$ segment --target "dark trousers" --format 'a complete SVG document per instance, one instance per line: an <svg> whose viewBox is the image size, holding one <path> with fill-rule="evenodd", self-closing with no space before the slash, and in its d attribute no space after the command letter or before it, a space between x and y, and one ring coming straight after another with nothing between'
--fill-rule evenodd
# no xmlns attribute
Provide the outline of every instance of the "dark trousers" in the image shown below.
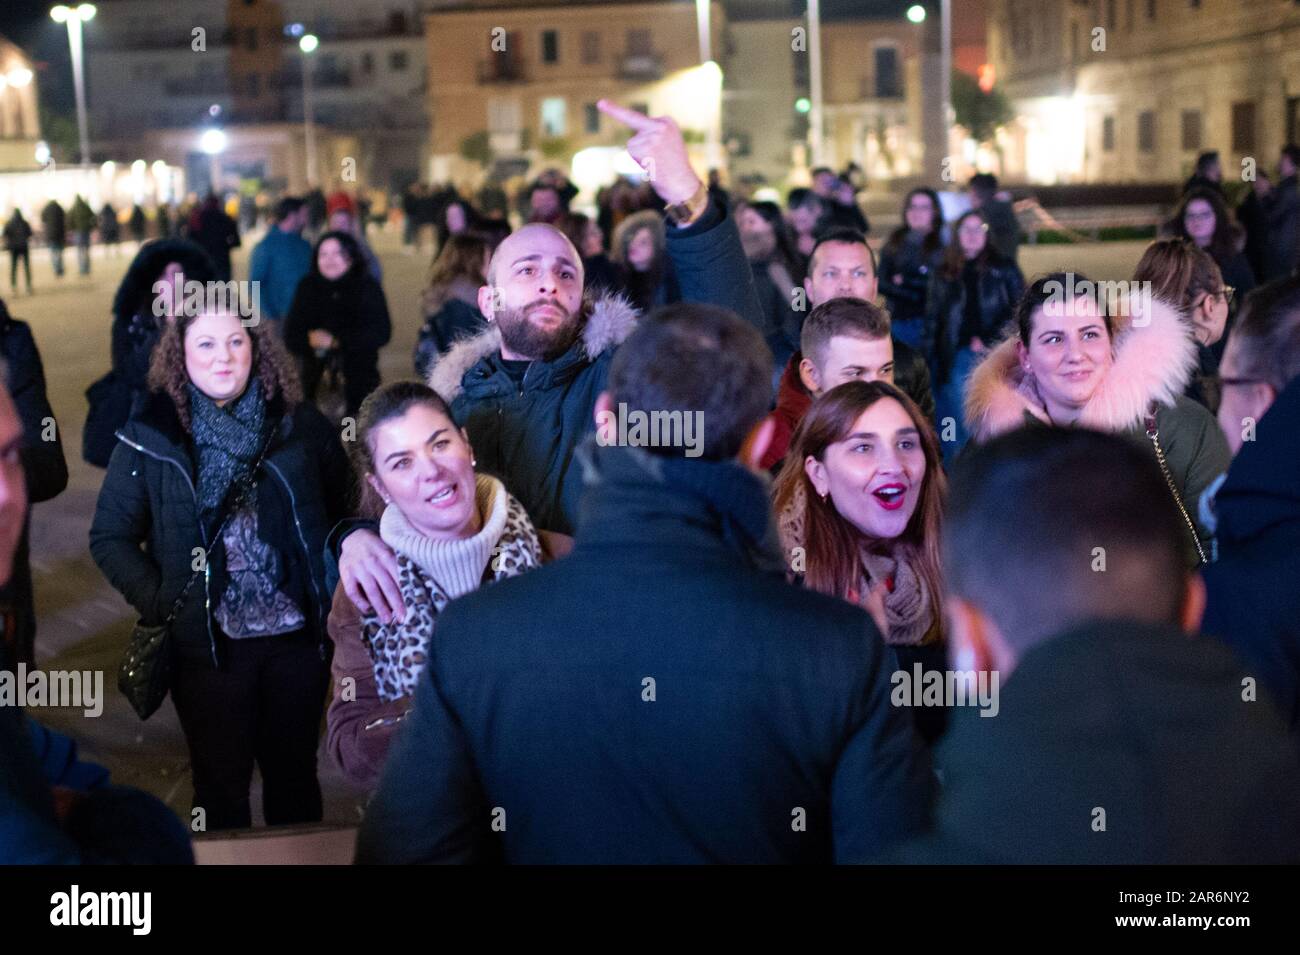
<svg viewBox="0 0 1300 955"><path fill-rule="evenodd" d="M29 248L24 247L10 250L11 270L11 287L16 292L18 288L18 264L21 259L25 275L27 288L30 294L32 287L30 253Z"/></svg>
<svg viewBox="0 0 1300 955"><path fill-rule="evenodd" d="M317 773L316 754L330 671L315 641L301 632L268 637L224 640L225 666L222 670L178 663L172 677L172 694L190 752L195 793L193 807L205 809L207 831L252 826L249 792L255 762L263 779L263 807L267 825L319 822L322 817L322 798Z"/></svg>

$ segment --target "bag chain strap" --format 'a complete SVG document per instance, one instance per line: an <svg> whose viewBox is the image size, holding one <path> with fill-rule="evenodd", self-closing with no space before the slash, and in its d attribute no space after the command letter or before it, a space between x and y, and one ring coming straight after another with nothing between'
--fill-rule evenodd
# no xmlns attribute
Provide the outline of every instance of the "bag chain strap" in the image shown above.
<svg viewBox="0 0 1300 955"><path fill-rule="evenodd" d="M1178 509L1191 534L1201 565L1209 564L1200 542L1198 533L1184 505L1170 472L1159 440L1158 431L1154 415L1148 415L1146 419L1146 429L1153 445L1158 463Z"/></svg>

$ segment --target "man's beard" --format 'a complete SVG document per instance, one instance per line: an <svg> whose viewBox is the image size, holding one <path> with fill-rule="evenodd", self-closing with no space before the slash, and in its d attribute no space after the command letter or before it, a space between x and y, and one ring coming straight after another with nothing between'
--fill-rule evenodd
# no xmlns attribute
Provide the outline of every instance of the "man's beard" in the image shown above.
<svg viewBox="0 0 1300 955"><path fill-rule="evenodd" d="M519 308L498 310L495 317L505 348L530 360L552 361L567 351L577 339L582 325L581 314L572 313L555 299L539 299ZM559 326L549 331L538 328L530 319L531 312L545 305L549 305L563 311L565 318Z"/></svg>

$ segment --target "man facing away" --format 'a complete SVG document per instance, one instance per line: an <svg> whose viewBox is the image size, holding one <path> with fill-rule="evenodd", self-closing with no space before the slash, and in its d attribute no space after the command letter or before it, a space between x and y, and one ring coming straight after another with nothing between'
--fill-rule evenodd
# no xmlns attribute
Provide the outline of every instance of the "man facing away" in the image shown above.
<svg viewBox="0 0 1300 955"><path fill-rule="evenodd" d="M1300 761L1295 743L1270 703L1247 681L1241 663L1217 641L1197 635L1205 599L1204 584L1183 564L1181 542L1185 531L1157 465L1142 448L1121 437L1076 429L1022 428L971 450L959 460L951 486L943 549L953 670L1000 675L996 717L959 705L935 757L945 780L934 833L900 853L904 861L1057 864L1279 863L1300 861Z"/></svg>
<svg viewBox="0 0 1300 955"><path fill-rule="evenodd" d="M785 583L765 480L752 471L772 433L766 421L772 358L758 331L722 308L680 303L647 318L619 350L596 410L601 431L582 448L587 484L574 551L565 559L455 602L442 613L408 726L397 742L359 835L358 862L669 863L859 862L923 827L930 803L930 773L906 713L890 705L890 657L861 609ZM615 419L633 423L653 413L676 419L690 446L623 446Z"/></svg>

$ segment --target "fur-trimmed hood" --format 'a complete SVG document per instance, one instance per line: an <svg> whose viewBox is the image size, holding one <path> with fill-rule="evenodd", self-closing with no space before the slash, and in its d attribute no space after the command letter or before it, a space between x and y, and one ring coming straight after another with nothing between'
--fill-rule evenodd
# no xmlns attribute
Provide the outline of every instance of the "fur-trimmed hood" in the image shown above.
<svg viewBox="0 0 1300 955"><path fill-rule="evenodd" d="M499 328L491 323L489 329L455 342L449 350L432 365L428 378L428 385L448 402L454 401L461 393L465 376L481 361L499 353L501 340ZM583 356L588 361L594 360L606 351L617 346L631 334L639 317L638 311L622 295L608 295L594 300L580 338Z"/></svg>
<svg viewBox="0 0 1300 955"><path fill-rule="evenodd" d="M1165 301L1131 296L1126 316L1115 318L1114 361L1084 409L1078 424L1107 432L1124 431L1140 423L1152 404L1171 406L1183 392L1197 363L1196 344L1180 311ZM1050 420L1033 376L1023 370L1017 352L1018 337L1014 336L995 347L971 373L964 408L968 430L980 441L1023 425L1026 413L1046 423Z"/></svg>

